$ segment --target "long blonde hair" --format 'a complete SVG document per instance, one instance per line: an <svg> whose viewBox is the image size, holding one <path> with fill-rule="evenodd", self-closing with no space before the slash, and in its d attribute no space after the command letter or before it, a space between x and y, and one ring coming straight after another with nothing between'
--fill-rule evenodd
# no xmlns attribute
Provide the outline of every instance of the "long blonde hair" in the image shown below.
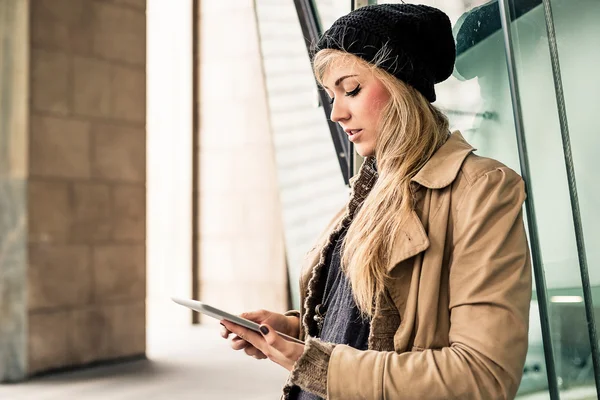
<svg viewBox="0 0 600 400"><path fill-rule="evenodd" d="M355 62L371 70L374 75L386 88L390 94L390 100L383 110L378 129L375 152L379 177L373 188L356 214L347 232L343 246L342 265L351 283L355 300L359 309L363 315L372 316L375 299L384 291L386 282L389 278L386 269L392 250L394 240L400 232L403 221L409 216L414 207L414 191L411 180L449 136L449 125L447 117L415 89L378 67L386 58L389 53L384 47L375 62L369 63L353 55L339 50L325 49L318 52L313 59L313 68L317 79L322 85L324 76L334 64L341 62Z"/></svg>

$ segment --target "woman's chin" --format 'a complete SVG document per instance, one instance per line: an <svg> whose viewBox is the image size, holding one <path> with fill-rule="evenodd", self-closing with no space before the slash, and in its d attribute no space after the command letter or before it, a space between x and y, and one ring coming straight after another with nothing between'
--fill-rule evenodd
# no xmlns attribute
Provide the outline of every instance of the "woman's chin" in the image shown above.
<svg viewBox="0 0 600 400"><path fill-rule="evenodd" d="M361 143L354 145L355 150L360 156L364 158L369 157L374 155L375 151L374 147Z"/></svg>

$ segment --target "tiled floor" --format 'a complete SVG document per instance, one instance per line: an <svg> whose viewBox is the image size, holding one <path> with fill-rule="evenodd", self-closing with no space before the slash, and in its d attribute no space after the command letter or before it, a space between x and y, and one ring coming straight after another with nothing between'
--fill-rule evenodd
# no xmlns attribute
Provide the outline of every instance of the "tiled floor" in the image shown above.
<svg viewBox="0 0 600 400"><path fill-rule="evenodd" d="M279 399L282 387L287 377L287 370L266 360L257 361L240 352L236 352L230 349L227 342L219 336L214 324L207 327L194 327L152 330L148 337L151 360L138 361L65 373L56 374L34 379L26 383L13 385L0 385L0 400L113 400L136 399L151 400L174 399L179 400L220 399L269 400Z"/></svg>

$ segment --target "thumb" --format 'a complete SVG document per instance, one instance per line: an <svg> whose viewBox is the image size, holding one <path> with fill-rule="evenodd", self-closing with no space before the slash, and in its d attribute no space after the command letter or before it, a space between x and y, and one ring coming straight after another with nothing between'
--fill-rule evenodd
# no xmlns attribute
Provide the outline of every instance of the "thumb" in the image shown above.
<svg viewBox="0 0 600 400"><path fill-rule="evenodd" d="M241 314L240 313L240 317L256 322L259 322L265 319L265 313L262 309L257 311L245 312Z"/></svg>
<svg viewBox="0 0 600 400"><path fill-rule="evenodd" d="M279 350L279 345L281 340L283 340L276 332L272 327L266 324L262 324L261 326L260 324L260 329L261 333L265 339L266 342L271 346Z"/></svg>

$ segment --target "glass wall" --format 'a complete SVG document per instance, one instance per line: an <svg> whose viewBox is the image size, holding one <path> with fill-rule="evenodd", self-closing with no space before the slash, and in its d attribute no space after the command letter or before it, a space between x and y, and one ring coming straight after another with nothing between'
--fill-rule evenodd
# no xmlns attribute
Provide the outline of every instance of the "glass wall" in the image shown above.
<svg viewBox="0 0 600 400"><path fill-rule="evenodd" d="M597 20L600 15L600 2L583 0L547 2L550 6L546 11L540 1L513 1L509 5L511 9L532 8L511 24L512 42L522 110L523 129L529 154L530 177L528 183L533 196L540 243L540 255L548 292L548 308L557 381L560 390L563 394L589 386L589 395L595 398L594 373L585 307L582 276L580 270L587 258L592 293L597 292L599 286L598 249L594 245L600 238L597 227L598 213L593 204L598 205L599 186L592 177L594 155L598 156L600 141L592 132L594 128L593 116L600 103L592 94L600 82L591 72L597 70L600 61ZM575 215L581 217L583 226L580 239L587 244L587 252L577 250L573 208L578 205L582 210ZM567 168L571 169L576 187L569 187ZM573 158L565 163L565 154L569 155L569 145ZM556 52L554 61L550 50L554 42ZM598 309L587 303L594 314L599 314ZM568 140L563 143L563 137L570 133ZM554 31L548 30L553 24Z"/></svg>

